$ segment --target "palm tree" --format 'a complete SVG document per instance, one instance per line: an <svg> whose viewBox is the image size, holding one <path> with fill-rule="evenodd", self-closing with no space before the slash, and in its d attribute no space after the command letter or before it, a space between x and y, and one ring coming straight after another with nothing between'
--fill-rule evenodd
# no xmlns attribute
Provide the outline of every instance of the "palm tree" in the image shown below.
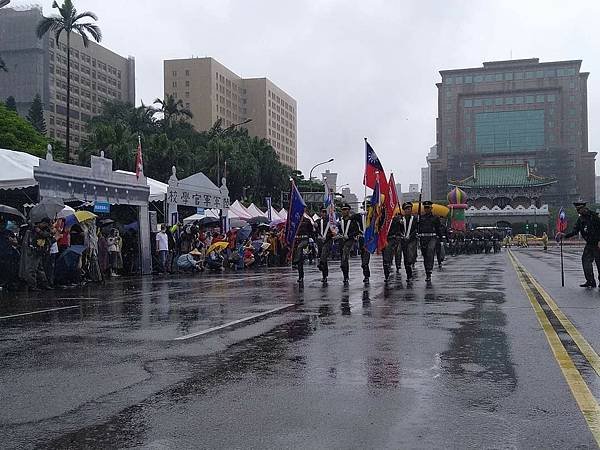
<svg viewBox="0 0 600 450"><path fill-rule="evenodd" d="M79 34L82 38L84 47L88 48L90 40L88 33L96 42L100 42L102 37L100 28L96 25L88 22L82 23L82 19L89 18L97 21L97 16L92 12L87 11L82 13L78 13L73 4L72 0L65 0L60 7L55 0L51 6L58 9L59 14L51 17L44 17L39 23L37 29L37 36L40 39L49 32L54 32L57 45L59 45L59 38L61 33L65 32L67 37L67 96L66 139L66 162L69 163L70 157L70 82L71 78L70 69L70 41L71 33Z"/></svg>
<svg viewBox="0 0 600 450"><path fill-rule="evenodd" d="M154 104L158 104L157 112L161 112L163 115L163 121L166 125L170 125L173 118L193 118L193 114L189 109L185 108L182 99L177 100L171 95L167 95L164 100L158 98L154 100Z"/></svg>

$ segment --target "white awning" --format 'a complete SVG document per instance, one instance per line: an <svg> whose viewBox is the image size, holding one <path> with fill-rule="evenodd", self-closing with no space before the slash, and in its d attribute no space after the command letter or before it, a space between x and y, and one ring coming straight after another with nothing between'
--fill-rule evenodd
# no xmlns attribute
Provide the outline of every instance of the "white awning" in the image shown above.
<svg viewBox="0 0 600 450"><path fill-rule="evenodd" d="M251 217L267 217L267 215L252 203L251 203L247 210L251 215Z"/></svg>
<svg viewBox="0 0 600 450"><path fill-rule="evenodd" d="M0 149L0 189L20 189L38 185L34 177L33 168L39 166L39 157L22 152L4 149Z"/></svg>
<svg viewBox="0 0 600 450"><path fill-rule="evenodd" d="M167 190L167 184L151 178L150 177L146 177L147 184L150 189L150 195L149 200L150 202L157 201L164 201ZM132 172L120 170L115 171L119 173L131 174L136 175Z"/></svg>

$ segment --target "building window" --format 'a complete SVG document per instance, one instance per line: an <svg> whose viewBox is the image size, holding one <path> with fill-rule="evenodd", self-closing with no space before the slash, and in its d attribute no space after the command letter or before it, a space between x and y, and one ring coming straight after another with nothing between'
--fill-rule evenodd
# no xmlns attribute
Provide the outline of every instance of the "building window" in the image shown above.
<svg viewBox="0 0 600 450"><path fill-rule="evenodd" d="M476 75L474 78L474 82L476 83L483 82L484 78L482 75Z"/></svg>
<svg viewBox="0 0 600 450"><path fill-rule="evenodd" d="M533 79L535 77L535 73L532 71L529 71L525 72L525 78L528 79Z"/></svg>
<svg viewBox="0 0 600 450"><path fill-rule="evenodd" d="M175 81L172 82L173 87L177 87L177 82Z"/></svg>
<svg viewBox="0 0 600 450"><path fill-rule="evenodd" d="M502 81L503 79L503 74L501 73L497 74L496 73L495 80L498 81Z"/></svg>
<svg viewBox="0 0 600 450"><path fill-rule="evenodd" d="M544 72L544 76L547 77L556 77L556 73L555 69L546 69Z"/></svg>
<svg viewBox="0 0 600 450"><path fill-rule="evenodd" d="M544 147L544 110L511 111L488 112L475 114L475 136L477 152L490 154L499 153L511 153L527 151L534 151Z"/></svg>
<svg viewBox="0 0 600 450"><path fill-rule="evenodd" d="M513 79L513 73L505 73L504 75L504 79L507 81L512 81Z"/></svg>
<svg viewBox="0 0 600 450"><path fill-rule="evenodd" d="M510 105L514 104L514 98L512 97L508 97L504 99L505 106L506 105Z"/></svg>
<svg viewBox="0 0 600 450"><path fill-rule="evenodd" d="M188 76L190 75L190 71L189 70L185 70L185 75Z"/></svg>
<svg viewBox="0 0 600 450"><path fill-rule="evenodd" d="M495 80L495 76L493 74L489 74L485 76L485 81L488 82L493 81Z"/></svg>
<svg viewBox="0 0 600 450"><path fill-rule="evenodd" d="M554 94L550 94L548 95L547 96L547 101L550 102L555 102L555 96Z"/></svg>
<svg viewBox="0 0 600 450"><path fill-rule="evenodd" d="M187 90L185 93L185 97L188 98L189 98L190 94Z"/></svg>
<svg viewBox="0 0 600 450"><path fill-rule="evenodd" d="M484 99L484 106L492 106L493 102L493 100L489 98L485 98L487 99Z"/></svg>
<svg viewBox="0 0 600 450"><path fill-rule="evenodd" d="M481 107L483 102L482 101L481 99L477 99L473 100L473 106L476 107Z"/></svg>
<svg viewBox="0 0 600 450"><path fill-rule="evenodd" d="M543 78L544 76L544 72L543 70L539 70L537 71L536 72L536 78Z"/></svg>
<svg viewBox="0 0 600 450"><path fill-rule="evenodd" d="M516 98L515 96L515 104L523 104L524 100L525 99L521 96L517 96Z"/></svg>
<svg viewBox="0 0 600 450"><path fill-rule="evenodd" d="M543 95L537 95L536 98L536 103L543 103L545 100L545 96Z"/></svg>
<svg viewBox="0 0 600 450"><path fill-rule="evenodd" d="M455 79L455 83L458 84L462 84L463 82L463 77L461 76L457 76ZM287 109L287 104L286 107Z"/></svg>
<svg viewBox="0 0 600 450"><path fill-rule="evenodd" d="M190 82L188 79L185 83L185 86L188 87L190 86Z"/></svg>
<svg viewBox="0 0 600 450"><path fill-rule="evenodd" d="M496 98L495 100L495 104L496 106L500 106L503 105L503 98Z"/></svg>
<svg viewBox="0 0 600 450"><path fill-rule="evenodd" d="M514 75L515 80L521 80L525 77L524 76L523 72L515 72Z"/></svg>
<svg viewBox="0 0 600 450"><path fill-rule="evenodd" d="M527 104L531 104L535 102L535 97L532 95L529 95L525 96L525 101Z"/></svg>
<svg viewBox="0 0 600 450"><path fill-rule="evenodd" d="M175 71L173 71L172 74L172 76L176 77L177 76L177 72Z"/></svg>

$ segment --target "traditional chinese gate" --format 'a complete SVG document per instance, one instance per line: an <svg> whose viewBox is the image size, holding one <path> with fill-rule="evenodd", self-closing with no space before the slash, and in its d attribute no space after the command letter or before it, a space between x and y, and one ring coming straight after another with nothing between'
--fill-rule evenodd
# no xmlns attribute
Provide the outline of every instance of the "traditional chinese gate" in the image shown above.
<svg viewBox="0 0 600 450"><path fill-rule="evenodd" d="M197 208L212 209L219 209L223 218L227 218L227 213L230 203L228 189L226 185L226 179L222 177L222 185L219 189L206 175L200 172L182 180L178 180L176 176L176 168L173 167L171 176L168 181L168 185L166 197L167 213L168 221L171 226L179 222L179 217L177 209L178 205L189 206Z"/></svg>

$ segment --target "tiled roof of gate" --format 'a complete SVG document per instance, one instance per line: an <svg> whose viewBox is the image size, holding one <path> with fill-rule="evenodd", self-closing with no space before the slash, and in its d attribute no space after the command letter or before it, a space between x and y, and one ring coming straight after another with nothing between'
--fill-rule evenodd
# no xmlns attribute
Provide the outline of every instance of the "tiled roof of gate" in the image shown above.
<svg viewBox="0 0 600 450"><path fill-rule="evenodd" d="M554 178L536 175L532 173L527 163L521 164L507 164L503 165L489 164L476 164L474 167L474 174L471 176L462 180L448 182L450 185L465 188L498 187L528 187L548 185L557 182Z"/></svg>

